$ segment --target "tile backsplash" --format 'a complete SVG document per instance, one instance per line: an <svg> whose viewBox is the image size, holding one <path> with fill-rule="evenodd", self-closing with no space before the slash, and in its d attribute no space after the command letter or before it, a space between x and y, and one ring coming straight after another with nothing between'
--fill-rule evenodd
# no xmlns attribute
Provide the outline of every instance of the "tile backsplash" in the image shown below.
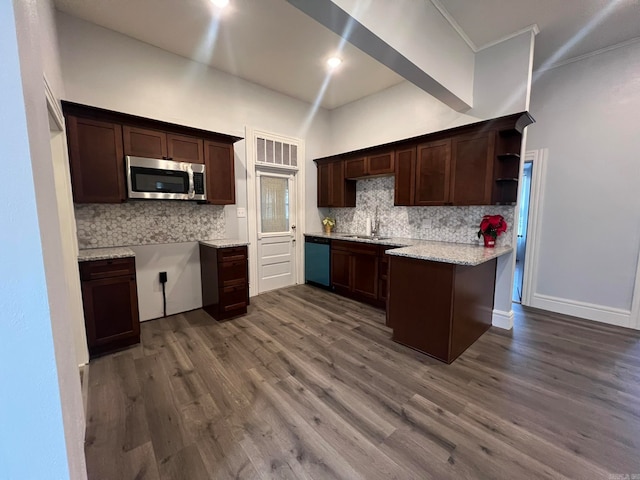
<svg viewBox="0 0 640 480"><path fill-rule="evenodd" d="M75 213L79 248L90 248L175 243L218 238L223 238L225 233L224 206L201 205L190 202L168 201L130 201L122 204L75 204Z"/></svg>
<svg viewBox="0 0 640 480"><path fill-rule="evenodd" d="M471 244L478 243L477 232L481 218L488 214L502 214L508 225L508 231L498 238L497 245L512 245L515 209L513 206L473 206L455 207L451 206L433 207L394 207L394 177L383 177L379 178L357 180L356 208L331 208L329 215L336 218L336 231L348 233L365 233L367 216L373 220L377 206L381 236L403 237Z"/></svg>

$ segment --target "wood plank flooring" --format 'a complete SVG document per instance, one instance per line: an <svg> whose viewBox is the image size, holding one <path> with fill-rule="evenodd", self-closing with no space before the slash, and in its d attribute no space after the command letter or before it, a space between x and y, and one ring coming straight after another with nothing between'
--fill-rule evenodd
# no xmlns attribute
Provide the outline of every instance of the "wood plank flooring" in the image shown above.
<svg viewBox="0 0 640 480"><path fill-rule="evenodd" d="M381 311L304 284L254 297L248 315L219 324L201 310L143 323L141 345L92 361L89 368L86 452L89 479L104 480L181 479L413 479L542 478L603 479L640 473L640 333L519 307L513 332L493 328L451 365L446 365L392 342Z"/></svg>

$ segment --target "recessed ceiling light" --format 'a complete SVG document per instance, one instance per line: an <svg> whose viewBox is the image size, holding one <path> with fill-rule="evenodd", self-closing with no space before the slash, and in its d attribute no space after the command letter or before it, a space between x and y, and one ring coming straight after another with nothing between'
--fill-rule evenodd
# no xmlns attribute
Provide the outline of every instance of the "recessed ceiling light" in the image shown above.
<svg viewBox="0 0 640 480"><path fill-rule="evenodd" d="M230 0L210 0L215 6L219 8L223 8L227 6L228 5Z"/></svg>
<svg viewBox="0 0 640 480"><path fill-rule="evenodd" d="M336 68L337 67L342 63L342 59L334 56L335 57L330 57L327 61L327 65L332 69Z"/></svg>

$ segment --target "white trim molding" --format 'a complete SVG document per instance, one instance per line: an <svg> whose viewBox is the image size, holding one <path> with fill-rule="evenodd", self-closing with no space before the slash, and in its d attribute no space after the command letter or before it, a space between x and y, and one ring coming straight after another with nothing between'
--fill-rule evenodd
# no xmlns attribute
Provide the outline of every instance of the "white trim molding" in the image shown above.
<svg viewBox="0 0 640 480"><path fill-rule="evenodd" d="M477 53L483 50L499 44L506 41L516 37L524 33L532 32L534 36L538 35L540 32L539 28L537 24L532 24L517 31L483 45L477 49Z"/></svg>
<svg viewBox="0 0 640 480"><path fill-rule="evenodd" d="M597 55L640 42L640 37L636 37L607 47L606 47L581 55L563 60L547 65L543 65L533 72L536 77L545 72L556 68L580 61Z"/></svg>
<svg viewBox="0 0 640 480"><path fill-rule="evenodd" d="M249 275L250 279L249 290L250 296L255 296L259 294L258 238L257 185L256 181L257 175L257 168L264 170L266 165L257 163L256 138L258 137L297 145L297 169L279 165L269 165L269 170L282 172L288 175L295 174L297 187L296 192L297 201L296 208L296 229L294 234L295 244L295 261L296 269L295 280L296 284L304 283L304 238L303 233L305 222L305 198L304 191L306 156L305 143L303 139L266 132L246 125L245 130L245 143L247 186L247 212L249 248Z"/></svg>
<svg viewBox="0 0 640 480"><path fill-rule="evenodd" d="M529 211L527 231L527 238L524 263L523 280L522 305L528 306L532 306L532 296L537 284L538 272L538 250L541 239L541 231L540 226L542 222L542 215L544 203L545 183L547 164L547 157L548 153L547 149L541 149L526 152L523 163L531 161L533 165L532 170L532 179L529 203Z"/></svg>
<svg viewBox="0 0 640 480"><path fill-rule="evenodd" d="M430 0L434 6L451 26L465 42L475 54L478 52L478 48L475 44L467 35L461 27L440 1L441 0Z"/></svg>
<svg viewBox="0 0 640 480"><path fill-rule="evenodd" d="M531 306L540 309L600 322L621 327L634 328L631 324L631 312L627 310L562 298L555 297L537 293L534 292Z"/></svg>
<svg viewBox="0 0 640 480"><path fill-rule="evenodd" d="M640 252L639 250L637 265L637 269L636 273L634 290L631 310L630 315L630 326L635 329L640 330Z"/></svg>
<svg viewBox="0 0 640 480"><path fill-rule="evenodd" d="M56 98L51 88L46 76L43 76L43 80L45 89L45 95L47 103L49 113L54 120L57 126L59 131L64 131L65 129L64 117L61 106L60 102Z"/></svg>
<svg viewBox="0 0 640 480"><path fill-rule="evenodd" d="M503 329L510 330L514 327L514 314L513 310L505 311L494 309L492 313L492 326Z"/></svg>

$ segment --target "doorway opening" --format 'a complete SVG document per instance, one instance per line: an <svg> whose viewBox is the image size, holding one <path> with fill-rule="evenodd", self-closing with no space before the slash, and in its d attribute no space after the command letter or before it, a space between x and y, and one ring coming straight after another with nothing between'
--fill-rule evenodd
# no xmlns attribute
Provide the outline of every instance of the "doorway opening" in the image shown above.
<svg viewBox="0 0 640 480"><path fill-rule="evenodd" d="M301 232L296 225L304 225L304 195L301 187L304 183L304 140L254 130L247 127L247 178L249 255L250 295L254 296L267 291L301 283L303 262L303 244L300 240Z"/></svg>
<svg viewBox="0 0 640 480"><path fill-rule="evenodd" d="M523 293L525 264L529 214L530 206L533 165L533 161L526 161L524 165L521 184L521 188L518 229L517 235L516 256L516 264L514 278L512 301L518 303L522 303Z"/></svg>

